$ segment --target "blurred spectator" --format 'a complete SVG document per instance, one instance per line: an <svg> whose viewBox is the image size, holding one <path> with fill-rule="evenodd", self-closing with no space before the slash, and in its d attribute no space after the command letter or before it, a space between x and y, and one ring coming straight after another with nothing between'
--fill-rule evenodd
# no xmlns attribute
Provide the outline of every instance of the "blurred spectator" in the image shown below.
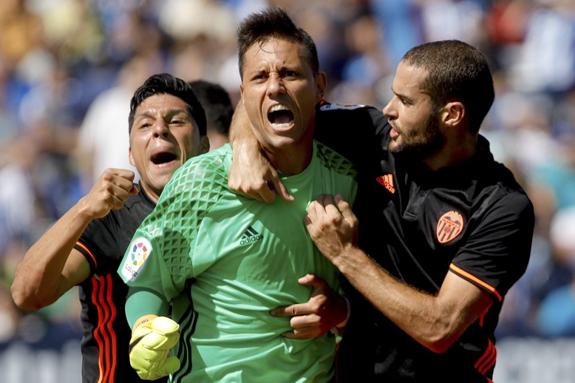
<svg viewBox="0 0 575 383"><path fill-rule="evenodd" d="M510 78L515 88L525 92L563 92L572 88L575 84L575 25L575 2L567 0L535 0L536 6L528 17L526 35L524 40L510 64Z"/></svg>
<svg viewBox="0 0 575 383"><path fill-rule="evenodd" d="M410 48L423 42L423 34L421 22L419 15L419 8L414 0L373 0L372 3L374 14L378 21L378 25L382 36L382 41L381 49L389 55L391 62L387 64L392 68L395 68L401 58Z"/></svg>
<svg viewBox="0 0 575 383"><path fill-rule="evenodd" d="M345 39L350 50L350 56L343 65L341 77L342 81L332 91L333 97L341 103L348 104L353 104L361 100L362 104L377 105L383 105L385 100L379 99L378 89L373 85L379 83L383 78L391 73L387 62L387 58L380 49L381 44L377 20L372 15L365 15L359 17L352 22L346 30Z"/></svg>
<svg viewBox="0 0 575 383"><path fill-rule="evenodd" d="M533 180L539 184L541 188L548 190L554 201L554 208L558 210L564 209L575 206L575 129L573 133L561 135L557 143L555 152L551 155L547 156L546 160L538 162L533 171Z"/></svg>
<svg viewBox="0 0 575 383"><path fill-rule="evenodd" d="M42 24L39 19L37 14L29 10L27 1L23 0L5 0L0 3L0 51L8 66L11 68L15 65L27 54L38 47L42 41Z"/></svg>
<svg viewBox="0 0 575 383"><path fill-rule="evenodd" d="M135 171L134 167L129 163L128 120L130 100L134 91L147 77L155 72L160 72L161 68L155 67L154 62L150 62L147 57L135 56L121 68L116 85L100 94L94 101L87 112L80 128L78 147L78 154L82 170L87 178L87 186L91 185L94 180L98 178L106 168L120 168Z"/></svg>
<svg viewBox="0 0 575 383"><path fill-rule="evenodd" d="M20 240L28 237L34 233L34 224L37 218L37 212L35 211L36 197L31 173L31 169L37 157L38 149L31 137L22 135L15 138L7 143L0 154L0 200L0 261L4 265L6 260L4 256L8 248L14 240Z"/></svg>
<svg viewBox="0 0 575 383"><path fill-rule="evenodd" d="M563 209L556 214L552 222L550 230L550 239L557 261L559 267L563 267L569 271L570 280L549 292L542 301L537 316L537 321L540 333L545 336L554 337L558 337L575 336L575 206L565 209Z"/></svg>

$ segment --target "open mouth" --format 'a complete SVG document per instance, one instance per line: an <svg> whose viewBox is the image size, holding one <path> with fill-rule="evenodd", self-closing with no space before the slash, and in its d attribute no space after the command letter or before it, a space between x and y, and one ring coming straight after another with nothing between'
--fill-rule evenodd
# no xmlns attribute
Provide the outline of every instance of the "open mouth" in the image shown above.
<svg viewBox="0 0 575 383"><path fill-rule="evenodd" d="M163 165L171 162L177 160L178 156L176 154L169 152L158 152L160 153L153 154L151 157L151 161L156 165Z"/></svg>
<svg viewBox="0 0 575 383"><path fill-rule="evenodd" d="M270 110L267 116L270 123L275 125L290 124L294 122L294 116L292 111L285 106L281 105L274 105Z"/></svg>
<svg viewBox="0 0 575 383"><path fill-rule="evenodd" d="M391 130L390 128L389 134L390 138L395 139L398 137L399 137L400 133L398 129L392 124L390 122L390 124Z"/></svg>

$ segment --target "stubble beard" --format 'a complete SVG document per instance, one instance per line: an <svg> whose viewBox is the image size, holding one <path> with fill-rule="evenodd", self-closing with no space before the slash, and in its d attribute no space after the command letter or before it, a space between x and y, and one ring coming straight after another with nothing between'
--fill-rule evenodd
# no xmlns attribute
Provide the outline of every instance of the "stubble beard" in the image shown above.
<svg viewBox="0 0 575 383"><path fill-rule="evenodd" d="M423 137L419 138L415 135L403 135L404 141L396 146L394 147L390 147L390 152L405 154L421 159L427 158L437 153L443 147L445 140L440 131L439 126L439 122L437 114L431 114L427 121Z"/></svg>

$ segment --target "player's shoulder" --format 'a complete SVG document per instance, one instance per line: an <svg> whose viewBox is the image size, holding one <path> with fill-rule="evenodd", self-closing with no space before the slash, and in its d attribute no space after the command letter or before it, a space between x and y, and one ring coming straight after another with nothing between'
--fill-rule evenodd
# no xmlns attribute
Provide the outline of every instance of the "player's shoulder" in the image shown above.
<svg viewBox="0 0 575 383"><path fill-rule="evenodd" d="M371 116L375 118L379 117L379 116L383 117L383 114L380 110L373 106L362 104L343 104L327 102L323 101L319 108L320 115L329 116L355 116L362 115Z"/></svg>
<svg viewBox="0 0 575 383"><path fill-rule="evenodd" d="M486 138L480 135L478 140L479 146L479 152L477 156L481 159L476 165L478 172L480 182L492 185L494 191L498 192L500 198L506 197L517 201L519 205L525 205L527 206L531 204L530 200L518 177L520 173L515 172L505 164L496 160L493 155L490 149L490 143Z"/></svg>
<svg viewBox="0 0 575 383"><path fill-rule="evenodd" d="M501 202L505 201L504 205L506 205L511 209L515 209L519 211L528 210L533 211L533 206L529 196L513 171L505 165L494 160L492 166L493 171L492 172L496 178L496 185L500 195L499 199Z"/></svg>
<svg viewBox="0 0 575 383"><path fill-rule="evenodd" d="M191 158L184 163L174 174L166 186L165 190L162 194L166 192L169 194L175 189L180 191L184 188L193 189L200 186L203 188L209 187L216 188L218 185L224 188L227 184L227 169L231 160L231 146L225 145L220 148Z"/></svg>
<svg viewBox="0 0 575 383"><path fill-rule="evenodd" d="M352 162L346 157L342 154L328 146L316 140L314 141L315 149L315 154L319 161L323 166L327 168L346 175L355 176L357 173L355 168Z"/></svg>
<svg viewBox="0 0 575 383"><path fill-rule="evenodd" d="M345 129L345 131L349 131L349 127L360 128L367 132L374 132L383 128L386 123L386 119L381 110L373 106L361 104L342 105L342 104L322 102L318 110L318 126L319 130L329 129L331 134L339 128Z"/></svg>
<svg viewBox="0 0 575 383"><path fill-rule="evenodd" d="M374 108L373 107L363 104L343 104L328 102L323 102L320 106L320 111L324 112L335 111L346 111L361 110L370 108Z"/></svg>
<svg viewBox="0 0 575 383"><path fill-rule="evenodd" d="M139 214L140 211L144 213L141 214L146 214L154 208L155 203L147 196L143 190L140 190L138 194L129 196L122 207L116 211L115 209L110 212L117 212L121 215L122 214ZM140 189L142 188L140 185Z"/></svg>
<svg viewBox="0 0 575 383"><path fill-rule="evenodd" d="M228 144L212 151L193 157L186 161L182 167L175 172L174 177L187 177L200 175L205 176L225 173L226 164L231 159L231 146Z"/></svg>

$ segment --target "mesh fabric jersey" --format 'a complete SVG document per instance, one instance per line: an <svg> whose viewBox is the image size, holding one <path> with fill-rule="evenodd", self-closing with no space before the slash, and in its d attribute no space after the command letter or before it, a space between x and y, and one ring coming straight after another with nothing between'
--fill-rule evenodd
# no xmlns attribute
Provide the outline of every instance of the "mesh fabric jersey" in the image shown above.
<svg viewBox="0 0 575 383"><path fill-rule="evenodd" d="M349 161L321 144L314 142L314 152L311 162L303 172L281 179L295 197L295 201L288 203L279 198L271 205L244 198L230 191L227 186L227 174L231 159L231 149L228 145L202 156L193 158L180 168L166 187L156 208L137 231L118 272L131 287L133 300L127 312L132 321L146 312L149 299L140 304L139 296L154 296L172 305L172 316L181 326L181 339L177 353L183 365L172 377L175 382L207 381L230 382L329 382L333 377L333 364L335 353L335 337L331 334L311 340L292 340L281 335L290 330L289 318L272 317L268 311L276 307L307 302L312 288L299 285L297 279L308 273L313 273L326 280L333 289L338 289L338 275L331 263L318 252L306 231L304 220L308 203L321 194L341 194L347 201L353 201L356 189L355 173Z"/></svg>

